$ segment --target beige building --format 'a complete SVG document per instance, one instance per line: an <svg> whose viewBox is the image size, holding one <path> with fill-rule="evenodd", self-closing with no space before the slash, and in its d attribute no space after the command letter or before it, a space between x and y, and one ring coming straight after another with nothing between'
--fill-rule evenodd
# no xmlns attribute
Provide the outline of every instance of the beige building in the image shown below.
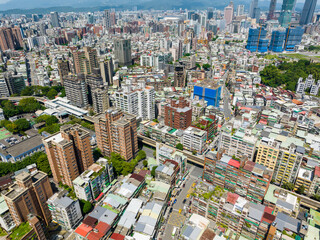
<svg viewBox="0 0 320 240"><path fill-rule="evenodd" d="M95 129L97 141L98 146L104 155L109 156L113 152L119 153L123 157L127 160L134 158L138 151L137 126L136 118L133 114L124 113L120 110L114 108L110 108L106 112L96 115L94 119L95 123Z"/></svg>
<svg viewBox="0 0 320 240"><path fill-rule="evenodd" d="M72 186L72 181L77 177L84 171L88 169L89 166L93 164L93 156L91 147L90 142L90 135L88 131L76 123L75 125L66 125L62 126L59 133L50 136L44 139L43 142L45 146L52 172L53 176L55 182L61 182L68 185L68 186Z"/></svg>
<svg viewBox="0 0 320 240"><path fill-rule="evenodd" d="M279 153L279 149L280 143L275 141L271 141L270 139L265 139L267 140L262 139L259 144L257 150L256 162L262 165L267 167L272 170L274 170L277 160Z"/></svg>
<svg viewBox="0 0 320 240"><path fill-rule="evenodd" d="M8 206L9 210L16 225L18 225L24 222L28 221L28 215L33 214L42 218L48 226L51 221L52 216L47 204L47 200L53 195L52 189L48 177L48 175L39 171L32 175L28 173L24 172L20 173L16 178L16 183L9 187L9 191L3 196Z"/></svg>

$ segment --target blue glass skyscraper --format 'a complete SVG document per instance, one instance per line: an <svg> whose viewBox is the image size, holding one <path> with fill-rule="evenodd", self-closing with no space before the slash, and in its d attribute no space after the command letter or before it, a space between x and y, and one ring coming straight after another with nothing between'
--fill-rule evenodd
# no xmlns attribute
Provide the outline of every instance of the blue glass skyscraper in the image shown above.
<svg viewBox="0 0 320 240"><path fill-rule="evenodd" d="M277 52L281 52L283 51L284 43L286 35L286 32L282 31L273 31L272 34L270 43L269 48L270 51Z"/></svg>

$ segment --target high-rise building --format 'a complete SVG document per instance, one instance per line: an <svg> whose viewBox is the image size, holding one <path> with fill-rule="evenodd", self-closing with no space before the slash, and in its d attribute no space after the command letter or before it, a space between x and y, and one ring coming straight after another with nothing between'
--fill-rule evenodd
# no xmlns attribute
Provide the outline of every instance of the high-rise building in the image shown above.
<svg viewBox="0 0 320 240"><path fill-rule="evenodd" d="M113 85L113 78L114 74L113 67L113 62L111 57L108 58L103 60L100 60L99 64L100 66L100 72L102 79L103 77L103 82L110 86L111 85Z"/></svg>
<svg viewBox="0 0 320 240"><path fill-rule="evenodd" d="M47 203L52 215L52 220L59 224L60 225L65 229L69 230L76 226L82 219L82 215L80 207L79 200L74 200L68 197L66 191L61 191L63 192L56 193L48 199Z"/></svg>
<svg viewBox="0 0 320 240"><path fill-rule="evenodd" d="M20 28L16 26L17 27L11 28L0 28L0 48L3 52L9 49L15 50L13 49L18 49L23 47L23 41Z"/></svg>
<svg viewBox="0 0 320 240"><path fill-rule="evenodd" d="M284 49L284 44L286 35L284 31L273 31L272 34L269 47L269 50L275 52L282 52Z"/></svg>
<svg viewBox="0 0 320 240"><path fill-rule="evenodd" d="M182 97L178 98L180 99L171 99L171 103L166 105L165 106L165 125L169 126L176 129L183 129L183 130L187 128L191 125L192 121L192 110L189 106L189 103Z"/></svg>
<svg viewBox="0 0 320 240"><path fill-rule="evenodd" d="M208 8L207 15L207 19L209 20L213 18L213 8Z"/></svg>
<svg viewBox="0 0 320 240"><path fill-rule="evenodd" d="M104 86L103 80L99 73L99 68L98 70L97 68L98 72L95 73L97 74L90 74L86 75L85 80L86 81L87 95L88 102L91 106L93 103L93 91L99 88L103 88Z"/></svg>
<svg viewBox="0 0 320 240"><path fill-rule="evenodd" d="M65 125L61 127L60 132L43 139L43 142L45 146L54 181L57 182L61 182L69 186L72 186L72 181L77 177L90 166L92 165L93 161L93 156L90 141L90 133L80 125L76 124L77 125Z"/></svg>
<svg viewBox="0 0 320 240"><path fill-rule="evenodd" d="M284 46L284 50L287 51L293 51L295 50L295 46L300 44L301 42L304 31L305 30L301 27L297 27L293 28L292 27L288 27L286 30L286 36Z"/></svg>
<svg viewBox="0 0 320 240"><path fill-rule="evenodd" d="M204 81L200 84L196 84L198 85L194 86L194 90L193 92L194 98L198 97L198 99L204 99L206 102L207 100L207 105L210 106L219 107L221 98L222 87L221 85L212 83L211 81L207 82Z"/></svg>
<svg viewBox="0 0 320 240"><path fill-rule="evenodd" d="M26 172L23 172L16 176L16 183L9 187L8 193L4 194L4 198L7 204L12 217L16 225L18 225L24 222L28 221L28 215L33 214L40 217L44 220L47 226L51 221L51 215L50 211L46 202L53 194L52 188L49 180L48 175L40 171L39 171L32 175Z"/></svg>
<svg viewBox="0 0 320 240"><path fill-rule="evenodd" d="M231 24L231 23L233 19L234 10L232 2L230 2L230 4L226 7L224 9L224 17L226 24L227 25Z"/></svg>
<svg viewBox="0 0 320 240"><path fill-rule="evenodd" d="M244 5L238 5L237 8L237 16L241 16L244 15Z"/></svg>
<svg viewBox="0 0 320 240"><path fill-rule="evenodd" d="M22 74L14 74L13 72L9 71L4 74L4 78L10 95L14 94L18 94L26 87L25 82L25 80Z"/></svg>
<svg viewBox="0 0 320 240"><path fill-rule="evenodd" d="M111 21L110 10L104 10L104 25L106 28L107 29L108 29L112 26Z"/></svg>
<svg viewBox="0 0 320 240"><path fill-rule="evenodd" d="M125 112L135 115L144 120L151 120L155 119L155 94L154 87L150 86L145 86L145 81L141 80L138 84L139 84L136 89L131 89L131 83L124 85L123 88L115 93L115 104L117 108L121 109Z"/></svg>
<svg viewBox="0 0 320 240"><path fill-rule="evenodd" d="M185 67L182 65L177 65L175 66L174 67L174 86L177 87L185 87L186 85L186 76Z"/></svg>
<svg viewBox="0 0 320 240"><path fill-rule="evenodd" d="M60 79L61 85L63 85L63 78L69 74L70 73L70 69L68 60L60 59L58 61L58 68Z"/></svg>
<svg viewBox="0 0 320 240"><path fill-rule="evenodd" d="M288 27L290 22L291 22L291 17L295 2L295 0L284 0L282 6L281 12L280 13L279 22L282 27Z"/></svg>
<svg viewBox="0 0 320 240"><path fill-rule="evenodd" d="M81 108L86 106L89 104L88 97L88 91L86 82L85 77L82 73L77 75L69 75L64 78L64 85L67 99L71 101L71 104Z"/></svg>
<svg viewBox="0 0 320 240"><path fill-rule="evenodd" d="M51 12L50 15L51 19L51 23L53 27L60 27L59 16L57 12Z"/></svg>
<svg viewBox="0 0 320 240"><path fill-rule="evenodd" d="M106 86L102 86L104 87L99 87L91 91L92 101L93 109L95 113L102 113L106 111L110 106L108 92L108 87Z"/></svg>
<svg viewBox="0 0 320 240"><path fill-rule="evenodd" d="M47 240L48 238L48 233L46 227L43 223L43 221L33 214L32 213L28 215L28 222L31 227L32 227L34 232L37 237L38 240Z"/></svg>
<svg viewBox="0 0 320 240"><path fill-rule="evenodd" d="M261 28L251 28L250 27L249 32L246 48L247 49L253 52L258 51L259 43L261 40L266 38L267 32L264 28L260 27Z"/></svg>
<svg viewBox="0 0 320 240"><path fill-rule="evenodd" d="M249 16L249 17L257 19L256 13L257 15L257 9L259 9L258 6L258 0L252 0L250 5Z"/></svg>
<svg viewBox="0 0 320 240"><path fill-rule="evenodd" d="M131 48L131 39L115 39L114 42L114 54L116 59L118 59L119 63L119 65L123 66L127 66L132 65Z"/></svg>
<svg viewBox="0 0 320 240"><path fill-rule="evenodd" d="M0 226L5 230L8 232L9 232L16 226L14 221L9 210L8 206L5 201L3 196L0 196L0 204L1 208L0 221ZM10 180L10 177L9 178Z"/></svg>
<svg viewBox="0 0 320 240"><path fill-rule="evenodd" d="M75 51L71 54L73 54L74 66L75 73L83 73L87 74L92 73L94 68L98 68L98 62L96 49L92 49L91 47L84 47L82 51Z"/></svg>
<svg viewBox="0 0 320 240"><path fill-rule="evenodd" d="M299 20L300 25L305 25L311 23L315 9L315 8L317 4L317 0L305 0L305 1L301 16L300 21Z"/></svg>
<svg viewBox="0 0 320 240"><path fill-rule="evenodd" d="M137 126L137 121L135 116L127 113L124 113L120 110L114 108L110 108L104 113L99 114L94 117L95 124L95 129L97 141L97 145L105 156L110 156L112 152L119 153L125 160L129 160L134 158L138 151Z"/></svg>
<svg viewBox="0 0 320 240"><path fill-rule="evenodd" d="M269 12L267 18L267 20L271 20L274 19L275 15L274 17L274 14L276 7L277 0L271 0L269 8Z"/></svg>

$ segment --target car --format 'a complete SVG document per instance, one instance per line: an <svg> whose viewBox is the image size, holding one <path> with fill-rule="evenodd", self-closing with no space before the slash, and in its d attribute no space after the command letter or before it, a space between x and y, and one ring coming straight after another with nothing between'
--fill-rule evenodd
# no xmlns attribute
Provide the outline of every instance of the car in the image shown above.
<svg viewBox="0 0 320 240"><path fill-rule="evenodd" d="M192 185L193 189L194 188L196 184L195 181Z"/></svg>
<svg viewBox="0 0 320 240"><path fill-rule="evenodd" d="M185 204L187 199L184 199L183 202L183 204Z"/></svg>
<svg viewBox="0 0 320 240"><path fill-rule="evenodd" d="M183 185L183 189L185 186L185 182Z"/></svg>
<svg viewBox="0 0 320 240"><path fill-rule="evenodd" d="M182 210L180 207L179 211L179 215L182 211Z"/></svg>
<svg viewBox="0 0 320 240"><path fill-rule="evenodd" d="M173 210L172 206L169 211L170 214Z"/></svg>
<svg viewBox="0 0 320 240"><path fill-rule="evenodd" d="M190 196L190 194L187 194L186 198L189 198Z"/></svg>
<svg viewBox="0 0 320 240"><path fill-rule="evenodd" d="M173 203L174 205L177 201L177 200L176 198Z"/></svg>

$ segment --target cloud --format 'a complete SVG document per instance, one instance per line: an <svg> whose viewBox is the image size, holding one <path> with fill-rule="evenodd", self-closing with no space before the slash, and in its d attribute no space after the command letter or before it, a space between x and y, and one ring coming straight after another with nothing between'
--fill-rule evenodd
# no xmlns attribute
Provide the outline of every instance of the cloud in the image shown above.
<svg viewBox="0 0 320 240"><path fill-rule="evenodd" d="M12 0L0 0L0 4L4 4L10 2Z"/></svg>

